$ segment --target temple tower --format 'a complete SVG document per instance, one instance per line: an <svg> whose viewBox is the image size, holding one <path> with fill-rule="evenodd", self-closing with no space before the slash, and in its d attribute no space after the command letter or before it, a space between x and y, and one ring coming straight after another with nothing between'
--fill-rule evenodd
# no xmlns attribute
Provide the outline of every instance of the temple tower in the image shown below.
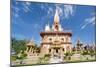
<svg viewBox="0 0 100 67"><path fill-rule="evenodd" d="M26 45L27 47L25 53L26 51L27 57L28 58L33 58L36 53L35 44L33 39L31 39Z"/></svg>

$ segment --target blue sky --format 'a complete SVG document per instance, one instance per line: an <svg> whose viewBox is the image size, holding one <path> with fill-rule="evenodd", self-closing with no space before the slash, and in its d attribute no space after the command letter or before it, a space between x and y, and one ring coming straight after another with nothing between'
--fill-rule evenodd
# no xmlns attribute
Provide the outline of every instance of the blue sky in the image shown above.
<svg viewBox="0 0 100 67"><path fill-rule="evenodd" d="M40 32L44 30L45 26L45 25L49 23L50 25L51 26L52 26L55 12L56 8L58 9L60 17L60 23L64 29L65 30L71 30L72 32L72 42L74 46L79 38L83 43L88 44L95 43L95 27L96 21L95 23L96 18L95 14L96 10L95 6L78 5L66 4L61 4L45 3L29 2L21 2L17 1L17 2L14 0L11 5L11 36L16 38L17 39L32 39L32 37L37 44L38 44L42 41L41 40Z"/></svg>

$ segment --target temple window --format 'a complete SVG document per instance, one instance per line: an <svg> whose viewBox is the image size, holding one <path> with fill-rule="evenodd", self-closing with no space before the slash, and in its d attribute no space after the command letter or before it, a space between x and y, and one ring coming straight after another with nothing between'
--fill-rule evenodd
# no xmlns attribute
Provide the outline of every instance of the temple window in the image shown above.
<svg viewBox="0 0 100 67"><path fill-rule="evenodd" d="M56 49L56 53L58 53L58 49Z"/></svg>
<svg viewBox="0 0 100 67"><path fill-rule="evenodd" d="M62 41L64 41L64 38L61 38Z"/></svg>
<svg viewBox="0 0 100 67"><path fill-rule="evenodd" d="M34 54L34 51L33 52Z"/></svg>
<svg viewBox="0 0 100 67"><path fill-rule="evenodd" d="M52 41L52 38L49 38L50 41Z"/></svg>
<svg viewBox="0 0 100 67"><path fill-rule="evenodd" d="M64 52L64 47L63 50Z"/></svg>

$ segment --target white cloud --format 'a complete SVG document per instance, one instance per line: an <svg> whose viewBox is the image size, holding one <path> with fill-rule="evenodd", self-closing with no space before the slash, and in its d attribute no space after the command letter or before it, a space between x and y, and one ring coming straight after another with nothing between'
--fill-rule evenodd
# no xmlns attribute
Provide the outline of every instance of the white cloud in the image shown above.
<svg viewBox="0 0 100 67"><path fill-rule="evenodd" d="M74 15L75 10L75 6L71 5L56 5L56 7L58 10L59 14L62 19L68 19L69 17Z"/></svg>
<svg viewBox="0 0 100 67"><path fill-rule="evenodd" d="M61 18L60 19L68 19L69 17L74 15L74 12L75 12L75 5L74 6L73 5L61 5L61 4L56 4L54 5L55 8L52 7L47 5L44 6L43 4L41 4L41 9L43 9L43 10L47 10L47 16L51 17L54 16L56 9L58 10L59 15ZM45 8L48 7L48 8ZM47 6L45 7L45 6ZM56 9L55 9L56 8Z"/></svg>
<svg viewBox="0 0 100 67"><path fill-rule="evenodd" d="M44 9L45 8L42 4L41 7L41 9Z"/></svg>
<svg viewBox="0 0 100 67"><path fill-rule="evenodd" d="M22 5L23 5L22 8L17 7L19 6L14 6L12 3L11 7L13 10L12 15L16 18L18 18L21 10L22 11L23 11L27 13L29 10L31 13L31 7L30 9L31 2L23 2ZM18 2L14 3L17 5L18 5Z"/></svg>
<svg viewBox="0 0 100 67"><path fill-rule="evenodd" d="M90 22L88 23L94 24L95 23L95 19L96 19L94 15L93 17L92 17L85 19L85 22Z"/></svg>
<svg viewBox="0 0 100 67"><path fill-rule="evenodd" d="M81 29L83 29L89 25L92 25L90 24L95 25L95 23L96 17L94 16L91 17L87 18L84 20L84 23L81 27Z"/></svg>
<svg viewBox="0 0 100 67"><path fill-rule="evenodd" d="M53 7L48 5L48 4L45 4L46 5L42 4L40 5L41 9L43 9L43 10L47 10L47 15L42 18L44 19L44 17L47 18L53 17L55 13L55 11L56 9L55 8L57 8L60 16L60 19L68 19L69 17L74 15L74 11L76 10L74 8L75 6L72 5L61 5L61 4L56 4ZM31 8L32 9L32 7L30 7L31 6L31 2L24 2L22 3L23 6L20 9L17 6L15 7L13 6L14 9L15 9L16 12L14 14L16 18L19 17L19 13L21 9L22 11L24 11L26 14L27 12L32 12ZM16 6L18 3L16 3ZM56 7L54 8L54 7Z"/></svg>
<svg viewBox="0 0 100 67"><path fill-rule="evenodd" d="M65 18L69 18L70 15L71 17L74 13L74 7L71 5L64 5L64 12Z"/></svg>
<svg viewBox="0 0 100 67"><path fill-rule="evenodd" d="M20 9L18 7L12 6L12 8L14 11L12 13L13 16L17 18L19 17L19 13Z"/></svg>
<svg viewBox="0 0 100 67"><path fill-rule="evenodd" d="M30 6L31 4L31 2L26 2L26 5Z"/></svg>
<svg viewBox="0 0 100 67"><path fill-rule="evenodd" d="M87 25L88 24L83 24L85 25L81 26L81 29L84 29Z"/></svg>
<svg viewBox="0 0 100 67"><path fill-rule="evenodd" d="M14 7L15 11L18 12L19 12L20 9L18 7Z"/></svg>
<svg viewBox="0 0 100 67"><path fill-rule="evenodd" d="M26 11L26 13L30 11L31 11L30 4L31 6L31 2L26 2L24 3L23 4L23 9L25 13Z"/></svg>
<svg viewBox="0 0 100 67"><path fill-rule="evenodd" d="M63 16L63 10L60 6L56 6L57 10L58 9L60 17L61 16Z"/></svg>
<svg viewBox="0 0 100 67"><path fill-rule="evenodd" d="M50 7L49 6L47 14L48 13L49 14L53 13L53 9Z"/></svg>
<svg viewBox="0 0 100 67"><path fill-rule="evenodd" d="M19 17L19 14L17 13L16 12L14 16L17 18Z"/></svg>

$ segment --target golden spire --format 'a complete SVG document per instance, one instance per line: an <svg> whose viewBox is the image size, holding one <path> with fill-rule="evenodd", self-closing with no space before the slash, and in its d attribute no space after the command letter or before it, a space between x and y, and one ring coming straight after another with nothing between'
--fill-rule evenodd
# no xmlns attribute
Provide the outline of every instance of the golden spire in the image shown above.
<svg viewBox="0 0 100 67"><path fill-rule="evenodd" d="M27 46L34 46L34 39L32 37L30 41L29 42L28 44L27 42Z"/></svg>
<svg viewBox="0 0 100 67"><path fill-rule="evenodd" d="M59 23L60 20L59 19L58 10L56 8L56 12L54 17L54 21L55 23Z"/></svg>

